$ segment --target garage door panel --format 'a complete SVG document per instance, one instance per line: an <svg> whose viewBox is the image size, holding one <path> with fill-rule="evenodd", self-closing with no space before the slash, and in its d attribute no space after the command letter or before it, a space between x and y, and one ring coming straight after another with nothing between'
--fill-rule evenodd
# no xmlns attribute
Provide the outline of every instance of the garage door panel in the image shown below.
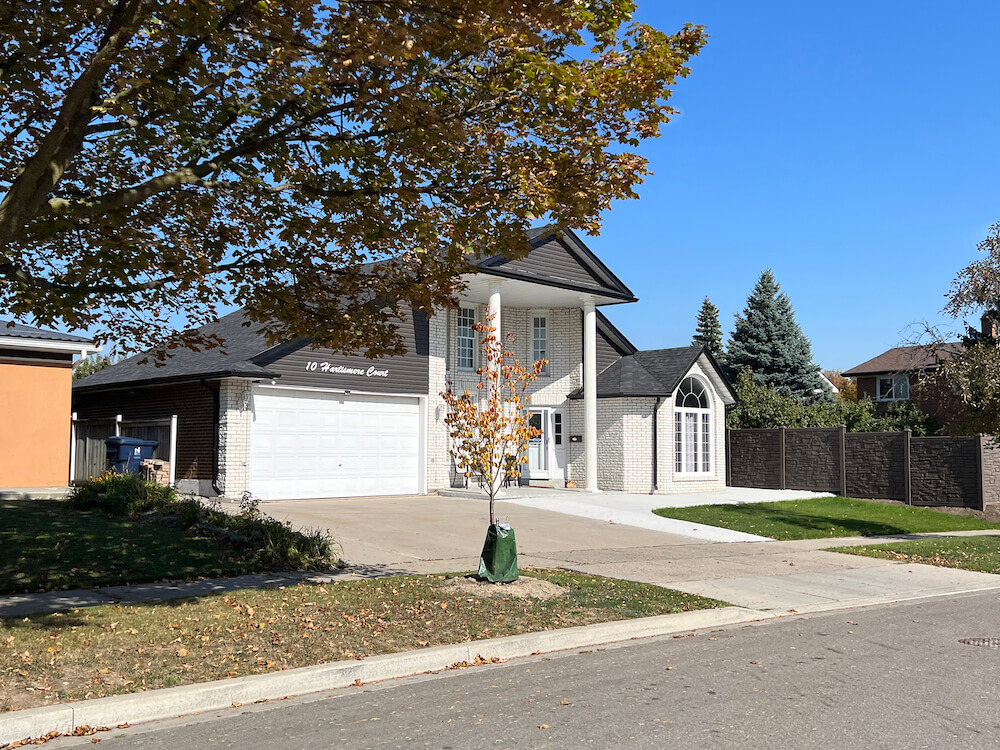
<svg viewBox="0 0 1000 750"><path fill-rule="evenodd" d="M254 419L251 444L251 487L255 495L265 500L390 494L414 494L418 492L420 434L418 400L413 398L314 393L259 388L254 390Z"/></svg>

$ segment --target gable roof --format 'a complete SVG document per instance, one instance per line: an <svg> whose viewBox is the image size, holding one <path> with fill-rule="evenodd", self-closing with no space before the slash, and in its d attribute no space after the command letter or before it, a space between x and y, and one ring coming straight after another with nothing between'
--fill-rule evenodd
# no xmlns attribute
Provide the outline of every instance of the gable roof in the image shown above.
<svg viewBox="0 0 1000 750"><path fill-rule="evenodd" d="M530 229L527 233L532 249L526 257L512 260L502 255L495 255L478 260L475 265L480 273L517 280L546 284L576 291L610 297L623 302L633 302L638 300L630 289L592 252L573 231L554 225Z"/></svg>
<svg viewBox="0 0 1000 750"><path fill-rule="evenodd" d="M88 344L93 345L93 340L84 336L63 333L5 321L0 321L0 337L59 342Z"/></svg>
<svg viewBox="0 0 1000 750"><path fill-rule="evenodd" d="M842 375L850 377L888 373L898 373L922 370L935 367L963 349L963 345L958 342L949 342L933 346L909 346L893 348L849 370L843 372Z"/></svg>
<svg viewBox="0 0 1000 750"><path fill-rule="evenodd" d="M169 356L158 366L148 352L138 354L88 376L74 383L74 391L85 391L94 389L200 379L210 377L244 377L275 378L279 375L253 363L254 358L271 348L257 326L243 324L249 322L243 311L239 310L197 329L207 336L217 336L225 342L216 348L196 350L180 347L171 351Z"/></svg>
<svg viewBox="0 0 1000 750"><path fill-rule="evenodd" d="M597 375L598 398L639 397L664 397L672 394L700 357L705 356L731 397L735 399L735 393L716 362L707 349L701 345L675 348L639 351L621 358ZM567 398L574 399L583 398L583 388L577 388Z"/></svg>
<svg viewBox="0 0 1000 750"><path fill-rule="evenodd" d="M598 335L601 335L607 342L620 356L624 356L636 353L638 350L617 327L615 327L607 317L602 313L600 309L596 309L596 326Z"/></svg>

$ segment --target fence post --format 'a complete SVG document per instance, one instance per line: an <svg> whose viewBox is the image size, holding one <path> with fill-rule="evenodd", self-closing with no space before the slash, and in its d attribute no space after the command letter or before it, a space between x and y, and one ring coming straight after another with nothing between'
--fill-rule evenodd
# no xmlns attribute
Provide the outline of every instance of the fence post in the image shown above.
<svg viewBox="0 0 1000 750"><path fill-rule="evenodd" d="M839 439L840 475L840 493L842 497L847 497L848 492L847 487L846 443L846 425L841 425L838 427Z"/></svg>
<svg viewBox="0 0 1000 750"><path fill-rule="evenodd" d="M731 429L727 427L725 433L726 440L725 447L725 454L726 464L725 468L726 474L725 480L726 486L732 486L731 481L732 460L731 455Z"/></svg>
<svg viewBox="0 0 1000 750"><path fill-rule="evenodd" d="M75 481L76 463L76 435L78 412L71 412L71 433L69 471L69 483L71 484Z"/></svg>
<svg viewBox="0 0 1000 750"><path fill-rule="evenodd" d="M911 463L911 444L912 430L906 429L903 433L904 442L903 447L904 485L904 497L906 505L912 505Z"/></svg>
<svg viewBox="0 0 1000 750"><path fill-rule="evenodd" d="M786 427L779 427L779 454L780 458L779 471L779 489L784 490L786 489L786 458L785 458L786 442L785 437Z"/></svg>
<svg viewBox="0 0 1000 750"><path fill-rule="evenodd" d="M983 458L984 442L983 435L981 434L976 437L976 471L978 483L978 510L985 511L986 502L985 501L985 492L983 470Z"/></svg>
<svg viewBox="0 0 1000 750"><path fill-rule="evenodd" d="M115 436L121 436L121 424L123 420L123 415L117 414L115 418Z"/></svg>
<svg viewBox="0 0 1000 750"><path fill-rule="evenodd" d="M170 421L169 446L169 484L172 488L175 484L176 474L176 458L177 436L177 415L171 415Z"/></svg>

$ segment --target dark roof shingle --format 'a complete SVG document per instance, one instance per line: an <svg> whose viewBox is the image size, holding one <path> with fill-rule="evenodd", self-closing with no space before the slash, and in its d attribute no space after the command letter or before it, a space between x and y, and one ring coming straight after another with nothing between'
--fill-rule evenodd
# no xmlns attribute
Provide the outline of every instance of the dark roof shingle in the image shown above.
<svg viewBox="0 0 1000 750"><path fill-rule="evenodd" d="M148 353L138 354L95 373L74 383L74 389L79 391L133 384L139 385L165 381L186 380L215 376L276 377L276 374L252 362L253 358L270 348L265 338L254 325L244 325L248 320L241 309L197 329L207 336L217 336L225 342L218 347L196 351L182 346L173 350L159 366Z"/></svg>
<svg viewBox="0 0 1000 750"><path fill-rule="evenodd" d="M729 384L707 351L701 345L676 348L640 351L622 357L597 375L598 398L668 396L673 393L699 357L704 353L715 368L723 382ZM583 398L583 388L578 388L568 395L570 399Z"/></svg>

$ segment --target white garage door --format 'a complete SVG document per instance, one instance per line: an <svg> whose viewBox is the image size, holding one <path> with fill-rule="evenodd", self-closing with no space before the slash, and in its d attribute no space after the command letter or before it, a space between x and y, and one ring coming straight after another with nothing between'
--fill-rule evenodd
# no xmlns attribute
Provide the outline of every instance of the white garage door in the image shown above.
<svg viewBox="0 0 1000 750"><path fill-rule="evenodd" d="M419 402L416 398L330 394L259 388L254 390L251 448L251 491L262 500L402 494L419 493Z"/></svg>

